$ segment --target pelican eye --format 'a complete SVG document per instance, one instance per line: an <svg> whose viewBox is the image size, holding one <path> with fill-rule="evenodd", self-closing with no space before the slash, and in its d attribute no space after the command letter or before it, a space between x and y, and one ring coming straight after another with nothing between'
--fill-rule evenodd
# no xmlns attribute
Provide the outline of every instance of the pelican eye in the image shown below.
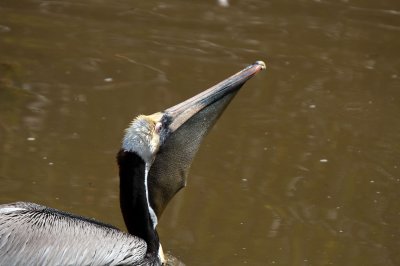
<svg viewBox="0 0 400 266"><path fill-rule="evenodd" d="M158 135L160 132L162 127L162 123L161 122L157 122L155 126L155 131Z"/></svg>

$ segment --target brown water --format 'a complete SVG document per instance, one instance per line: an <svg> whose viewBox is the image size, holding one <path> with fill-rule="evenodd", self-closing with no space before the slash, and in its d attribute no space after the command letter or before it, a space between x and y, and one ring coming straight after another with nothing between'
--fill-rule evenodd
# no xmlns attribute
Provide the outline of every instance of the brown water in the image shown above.
<svg viewBox="0 0 400 266"><path fill-rule="evenodd" d="M268 69L246 84L205 141L192 167L188 185L171 203L160 221L159 230L164 249L187 265L400 265L400 4L398 0L376 1L369 0L229 1L109 1L103 0L77 1L1 0L0 5L0 202L31 201L101 220L124 228L118 202L118 181L115 157L125 128L133 117L140 113L149 114L166 108L210 86L256 60L266 60Z"/></svg>

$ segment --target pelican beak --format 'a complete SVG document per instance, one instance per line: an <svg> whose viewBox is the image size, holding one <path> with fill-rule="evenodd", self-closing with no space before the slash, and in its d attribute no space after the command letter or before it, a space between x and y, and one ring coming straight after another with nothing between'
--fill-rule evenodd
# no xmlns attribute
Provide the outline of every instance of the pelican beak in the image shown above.
<svg viewBox="0 0 400 266"><path fill-rule="evenodd" d="M167 109L163 112L171 118L171 122L168 128L173 132L193 116L201 110L217 102L225 96L237 92L242 87L244 83L261 70L266 68L264 61L256 61L255 63L249 66L232 76L226 79L212 87L190 98L185 101Z"/></svg>
<svg viewBox="0 0 400 266"><path fill-rule="evenodd" d="M160 137L161 143L149 172L148 183L149 181L149 200L158 218L160 217L167 204L170 200L180 189L186 185L186 179L190 166L202 140L244 83L257 73L266 67L263 61L258 61L214 86L185 101L167 109L164 112L156 113L157 116L162 115L162 119L164 123L163 131Z"/></svg>

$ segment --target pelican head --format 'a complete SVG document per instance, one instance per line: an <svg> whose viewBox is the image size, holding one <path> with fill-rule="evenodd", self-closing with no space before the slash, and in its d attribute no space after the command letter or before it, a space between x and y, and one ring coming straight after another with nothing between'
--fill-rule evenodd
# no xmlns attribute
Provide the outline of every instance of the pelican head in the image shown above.
<svg viewBox="0 0 400 266"><path fill-rule="evenodd" d="M156 219L160 217L168 203L177 192L186 185L186 179L190 166L203 138L212 127L232 99L245 82L265 67L265 62L258 61L214 86L185 101L163 111L147 116L141 115L134 119L125 134L122 145L122 150L136 153L145 163L148 171L147 182L149 207L153 217L153 224L156 223Z"/></svg>

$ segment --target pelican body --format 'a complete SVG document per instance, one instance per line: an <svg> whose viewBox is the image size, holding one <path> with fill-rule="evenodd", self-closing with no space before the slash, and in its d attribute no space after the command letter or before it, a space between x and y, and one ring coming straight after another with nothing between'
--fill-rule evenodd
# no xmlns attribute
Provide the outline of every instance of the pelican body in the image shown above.
<svg viewBox="0 0 400 266"><path fill-rule="evenodd" d="M161 265L165 262L156 227L167 204L180 189L186 185L186 179L189 168L203 138L217 120L236 93L248 79L265 67L264 62L258 61L243 70L197 95L183 102L165 110L148 116L142 115L135 118L126 130L117 158L120 180L120 206L128 233L117 228L90 218L86 218L33 203L21 202L0 205L0 265Z"/></svg>

